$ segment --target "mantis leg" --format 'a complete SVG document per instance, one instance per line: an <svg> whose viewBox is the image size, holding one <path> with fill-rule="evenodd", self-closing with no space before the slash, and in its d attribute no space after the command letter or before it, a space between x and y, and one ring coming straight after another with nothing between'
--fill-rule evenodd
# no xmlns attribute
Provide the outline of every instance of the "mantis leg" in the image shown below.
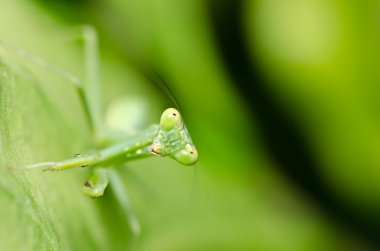
<svg viewBox="0 0 380 251"><path fill-rule="evenodd" d="M79 96L84 110L86 111L86 115L91 122L92 131L94 136L97 137L102 129L102 107L101 88L99 74L99 60L98 37L96 30L92 25L83 25L78 27L70 28L66 33L70 40L81 40L83 43L84 55L85 83Z"/></svg>
<svg viewBox="0 0 380 251"><path fill-rule="evenodd" d="M123 210L129 227L131 231L132 236L131 241L129 246L129 250L134 250L136 246L138 238L141 232L141 229L139 221L133 209L125 186L120 178L120 174L118 173L116 169L110 169L110 178L111 182L112 190L116 198L119 202Z"/></svg>
<svg viewBox="0 0 380 251"><path fill-rule="evenodd" d="M99 74L99 61L98 40L98 36L96 30L93 26L88 25L85 25L74 28L70 28L69 35L70 40L74 40L79 39L83 41L84 53L84 60L85 76L86 76L84 88L84 92L87 97L89 112L91 115L92 122L95 129L95 133L97 133L97 130L101 130L102 123L102 105L101 90Z"/></svg>
<svg viewBox="0 0 380 251"><path fill-rule="evenodd" d="M97 135L98 131L101 130L101 123L102 119L101 108L100 86L98 74L99 70L98 41L97 34L95 28L91 26L80 26L79 31L73 28L75 36L71 36L72 39L79 39L83 40L84 46L84 60L86 75L85 85L83 85L81 80L69 72L62 68L49 62L46 60L28 51L21 49L0 41L0 48L11 52L15 55L28 61L40 67L48 70L66 79L68 84L74 87L77 93L90 129L93 135Z"/></svg>
<svg viewBox="0 0 380 251"><path fill-rule="evenodd" d="M45 171L59 171L74 168L81 167L83 168L88 166L94 164L98 163L101 158L101 154L97 151L95 150L91 150L81 154L79 154L72 158L64 160L57 162L43 162L29 165L21 167L14 169L15 171L20 170L18 171L37 169L41 169Z"/></svg>
<svg viewBox="0 0 380 251"><path fill-rule="evenodd" d="M100 168L95 168L92 175L84 184L82 188L82 193L87 196L94 198L99 197L103 195L106 188L107 188L109 181L109 170L106 168L102 168L98 167Z"/></svg>
<svg viewBox="0 0 380 251"><path fill-rule="evenodd" d="M98 42L98 38L97 33L94 27L90 26L85 26L83 29L83 35L85 46L85 58L87 81L86 88L85 88L89 99L90 107L93 117L94 125L97 130L101 130L102 112L102 105L101 90L99 74L99 59Z"/></svg>
<svg viewBox="0 0 380 251"><path fill-rule="evenodd" d="M97 167L112 166L116 164L137 159L146 158L152 156L150 153L150 145L152 144L158 125L153 125L146 130L134 136L127 140L100 150L90 150L81 154L77 154L73 157L68 159L56 162L45 162L28 165L12 169L16 171L40 169L47 171L58 171L81 167L83 168L89 166Z"/></svg>

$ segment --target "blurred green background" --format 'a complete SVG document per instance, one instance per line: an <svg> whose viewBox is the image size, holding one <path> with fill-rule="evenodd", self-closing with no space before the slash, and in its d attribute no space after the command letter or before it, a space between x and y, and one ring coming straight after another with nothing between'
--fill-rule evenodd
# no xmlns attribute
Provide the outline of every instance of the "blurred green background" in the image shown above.
<svg viewBox="0 0 380 251"><path fill-rule="evenodd" d="M120 172L142 227L136 250L152 251L355 250L377 250L380 234L380 127L379 20L380 6L378 1L282 0L230 1L172 0L138 0L54 1L0 0L0 250L128 250L131 233L118 203L109 191L103 198L94 200L84 197L79 190L91 171L84 169L61 172L11 172L10 168L41 161L65 159L92 147L91 140L76 94L62 77L17 55L17 49L8 49L4 44L30 52L84 80L85 76L83 43L80 39L81 25L88 24L96 28L99 36L102 91L105 115L115 101L125 100L129 101L130 111L125 114L130 133L157 122L163 109L173 105L170 98L145 76L140 64L150 65L161 75L180 104L186 123L199 152L200 162L194 167L184 167L170 159L154 158L132 162ZM275 134L290 121L297 136ZM280 120L266 108L264 100L282 114ZM265 99L255 92L257 86L265 90ZM232 16L239 25L239 30L230 25ZM245 48L236 46L239 39L244 40ZM274 118L271 124L259 114ZM227 39L232 47L223 46ZM235 61L229 61L226 50Z"/></svg>

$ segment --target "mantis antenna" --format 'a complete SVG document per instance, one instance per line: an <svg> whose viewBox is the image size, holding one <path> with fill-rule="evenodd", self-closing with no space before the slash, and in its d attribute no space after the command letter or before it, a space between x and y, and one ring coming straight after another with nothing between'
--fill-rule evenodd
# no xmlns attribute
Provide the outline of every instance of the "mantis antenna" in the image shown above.
<svg viewBox="0 0 380 251"><path fill-rule="evenodd" d="M146 77L161 90L161 92L165 94L171 101L176 108L180 111L181 111L181 109L179 103L175 97L174 93L172 92L166 83L157 71L152 68L151 66L146 66L148 67L142 67L142 70Z"/></svg>

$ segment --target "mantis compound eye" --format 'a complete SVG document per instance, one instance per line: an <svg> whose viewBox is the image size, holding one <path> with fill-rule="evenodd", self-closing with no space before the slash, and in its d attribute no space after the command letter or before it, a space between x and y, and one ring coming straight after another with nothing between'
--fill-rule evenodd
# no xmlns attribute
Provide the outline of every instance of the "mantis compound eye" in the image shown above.
<svg viewBox="0 0 380 251"><path fill-rule="evenodd" d="M179 111L174 108L168 108L168 109L164 111L161 117L160 124L160 129L167 131L171 130L176 127L181 127L182 123L182 119L180 114Z"/></svg>
<svg viewBox="0 0 380 251"><path fill-rule="evenodd" d="M194 145L190 143L187 143L184 149L181 150L176 153L175 153L173 157L179 162L184 165L192 165L196 163L198 159L198 153Z"/></svg>

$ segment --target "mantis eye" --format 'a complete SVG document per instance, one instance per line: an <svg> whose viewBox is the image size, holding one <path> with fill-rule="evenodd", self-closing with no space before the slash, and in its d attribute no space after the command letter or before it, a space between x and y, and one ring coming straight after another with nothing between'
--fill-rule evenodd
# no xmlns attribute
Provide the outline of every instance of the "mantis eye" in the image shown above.
<svg viewBox="0 0 380 251"><path fill-rule="evenodd" d="M174 158L179 162L184 165L192 165L196 163L198 159L198 153L194 145L190 143L188 143L185 148L174 154Z"/></svg>
<svg viewBox="0 0 380 251"><path fill-rule="evenodd" d="M180 127L182 123L181 115L180 115L179 111L174 108L167 108L163 113L161 117L160 124L160 128L165 131L171 130L172 129L177 126Z"/></svg>

